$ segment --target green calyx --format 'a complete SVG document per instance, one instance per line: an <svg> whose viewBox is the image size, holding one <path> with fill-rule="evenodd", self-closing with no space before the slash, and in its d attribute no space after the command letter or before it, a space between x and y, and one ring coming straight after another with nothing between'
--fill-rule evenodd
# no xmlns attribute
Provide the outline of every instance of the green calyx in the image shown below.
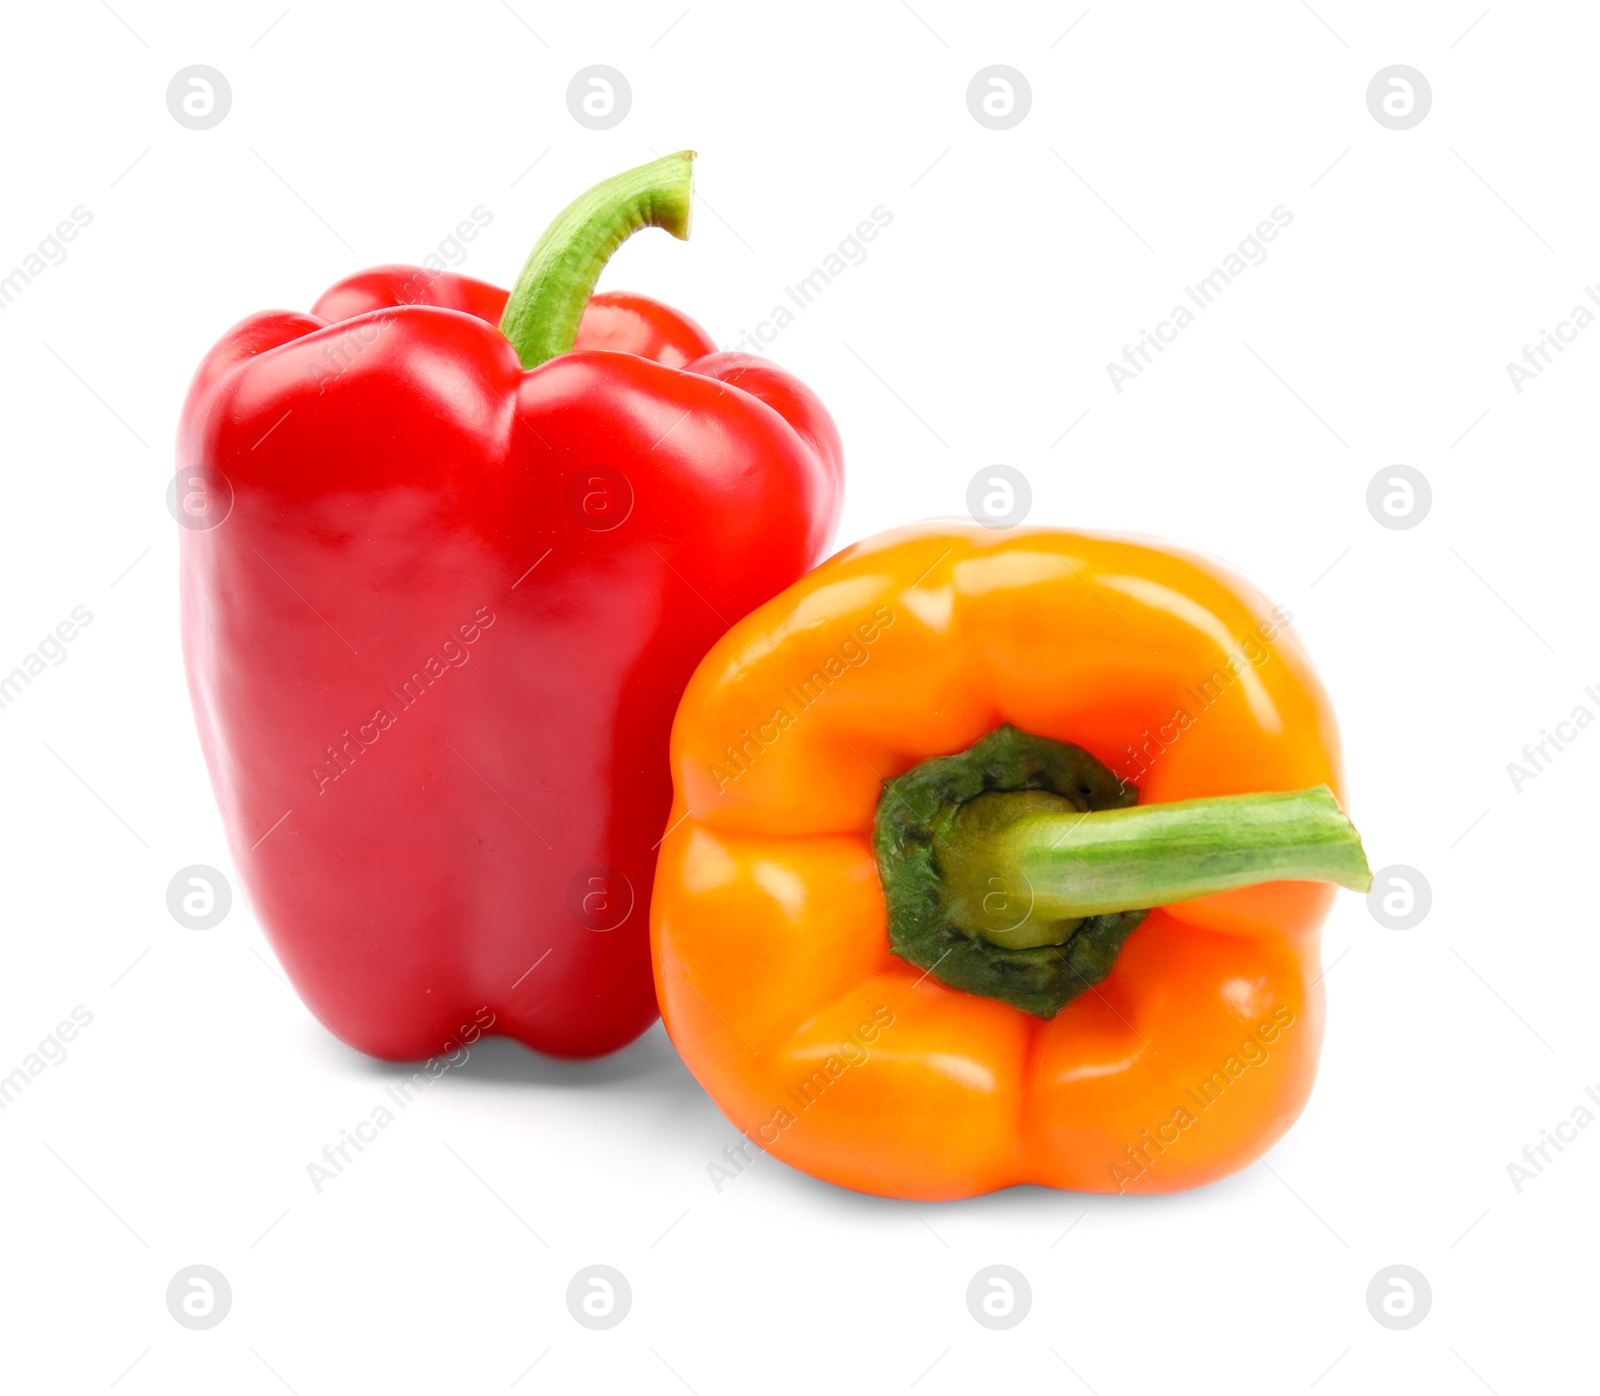
<svg viewBox="0 0 1600 1396"><path fill-rule="evenodd" d="M529 256L508 299L498 328L516 349L523 367L528 370L573 349L582 316L605 264L626 239L644 227L660 227L681 239L689 237L694 151L682 151L608 178L576 199L549 225Z"/></svg>
<svg viewBox="0 0 1600 1396"><path fill-rule="evenodd" d="M1052 1018L1066 1003L1106 977L1125 939L1145 917L1144 909L1097 916L1052 931L1052 943L1031 946L1003 945L1008 927L1028 927L1032 912L1027 888L998 870L993 883L975 874L967 858L969 894L958 894L945 878L945 866L955 853L956 825L965 806L995 792L1019 792L1036 813L1045 795L1076 816L1088 811L1126 808L1136 802L1138 793L1082 748L1034 736L1006 724L957 755L928 760L886 783L875 817L874 848L886 901L890 945L895 954L953 988L994 998L1042 1018Z"/></svg>
<svg viewBox="0 0 1600 1396"><path fill-rule="evenodd" d="M952 987L990 997L1047 1020L1107 976L1128 936L1154 907L1273 880L1319 880L1365 891L1372 881L1358 835L1326 786L1304 791L1241 795L1137 807L1138 789L1124 783L1086 750L1004 725L956 756L931 759L886 783L875 818L874 841L893 952Z"/></svg>

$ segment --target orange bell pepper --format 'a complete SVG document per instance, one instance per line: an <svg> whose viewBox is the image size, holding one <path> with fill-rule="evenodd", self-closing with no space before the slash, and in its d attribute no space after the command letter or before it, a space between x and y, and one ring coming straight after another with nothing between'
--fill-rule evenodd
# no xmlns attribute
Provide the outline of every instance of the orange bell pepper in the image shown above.
<svg viewBox="0 0 1600 1396"><path fill-rule="evenodd" d="M815 1176L865 1192L914 1199L955 1199L1025 1182L1092 1192L1164 1193L1212 1181L1251 1163L1297 1119L1311 1091L1324 1028L1318 933L1338 884L1364 890L1371 880L1358 837L1334 799L1342 789L1337 730L1328 700L1284 617L1250 586L1212 562L1151 542L1040 529L1003 532L944 522L898 530L844 550L733 628L701 662L681 702L670 744L676 798L660 856L651 913L657 994L670 1035L690 1069L751 1144Z"/></svg>

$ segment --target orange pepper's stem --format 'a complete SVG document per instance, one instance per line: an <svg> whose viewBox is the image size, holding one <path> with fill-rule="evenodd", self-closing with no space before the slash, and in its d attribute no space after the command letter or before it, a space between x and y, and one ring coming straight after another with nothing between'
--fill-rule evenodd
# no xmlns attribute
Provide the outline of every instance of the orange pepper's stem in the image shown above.
<svg viewBox="0 0 1600 1396"><path fill-rule="evenodd" d="M1265 882L1314 879L1366 891L1372 880L1358 834L1326 785L1303 791L1239 795L1137 807L1138 792L1082 748L1029 734L1005 724L962 753L928 760L886 783L875 821L874 841L892 952L953 987L999 1000L1046 1019L1108 975L1125 940L1153 907Z"/></svg>
<svg viewBox="0 0 1600 1396"><path fill-rule="evenodd" d="M1065 942L1080 918L1150 908L1271 881L1323 881L1366 892L1372 879L1358 834L1326 785L1302 791L1248 794L1097 811L1038 809L1034 792L984 794L959 809L945 838L951 849L943 861L954 900L968 912L967 923L992 943L1014 949ZM1026 906L1020 925L1011 911Z"/></svg>

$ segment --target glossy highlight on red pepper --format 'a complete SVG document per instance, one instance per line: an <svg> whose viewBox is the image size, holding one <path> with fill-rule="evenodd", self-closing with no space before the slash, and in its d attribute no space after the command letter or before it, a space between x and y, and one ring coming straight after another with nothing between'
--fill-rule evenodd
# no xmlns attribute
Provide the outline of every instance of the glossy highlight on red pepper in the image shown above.
<svg viewBox="0 0 1600 1396"><path fill-rule="evenodd" d="M642 295L587 295L609 246L582 283L577 343L529 370L498 326L508 293L462 276L391 265L356 275L327 290L309 314L276 310L246 318L204 358L183 408L179 480L221 502L181 537L183 636L192 701L235 861L289 978L319 1019L349 1044L384 1059L426 1058L487 1008L498 1031L550 1055L582 1058L620 1048L656 1019L648 943L648 899L670 798L666 740L677 699L697 661L728 625L802 575L825 551L840 510L842 471L838 433L816 397L771 363L720 351L692 320ZM686 232L687 156L680 169Z"/></svg>

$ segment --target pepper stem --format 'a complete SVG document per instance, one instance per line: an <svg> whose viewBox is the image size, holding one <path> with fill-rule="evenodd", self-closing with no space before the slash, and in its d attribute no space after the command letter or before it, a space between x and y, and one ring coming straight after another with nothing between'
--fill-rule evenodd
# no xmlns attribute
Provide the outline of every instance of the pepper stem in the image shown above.
<svg viewBox="0 0 1600 1396"><path fill-rule="evenodd" d="M1037 792L987 793L961 807L946 837L950 847L943 860L952 895L969 910L968 925L993 943L1014 949L1062 942L1073 932L1077 918L1150 908L1270 881L1325 881L1364 892L1372 878L1357 832L1325 785L1301 791L1248 794L1085 812L1069 808L1039 809Z"/></svg>
<svg viewBox="0 0 1600 1396"><path fill-rule="evenodd" d="M1279 880L1318 880L1366 891L1372 880L1358 836L1326 785L1298 792L1251 794L1138 806L1139 791L1081 747L1027 733L1005 723L964 751L926 760L887 782L874 819L873 843L885 905L891 952L952 988L1001 1001L1045 1020L1109 975L1123 945L1153 908L1220 891Z"/></svg>
<svg viewBox="0 0 1600 1396"><path fill-rule="evenodd" d="M610 177L577 198L550 224L531 252L508 299L498 328L515 348L525 370L573 350L582 316L605 264L626 239L644 227L660 227L682 240L689 236L693 151L682 151Z"/></svg>

